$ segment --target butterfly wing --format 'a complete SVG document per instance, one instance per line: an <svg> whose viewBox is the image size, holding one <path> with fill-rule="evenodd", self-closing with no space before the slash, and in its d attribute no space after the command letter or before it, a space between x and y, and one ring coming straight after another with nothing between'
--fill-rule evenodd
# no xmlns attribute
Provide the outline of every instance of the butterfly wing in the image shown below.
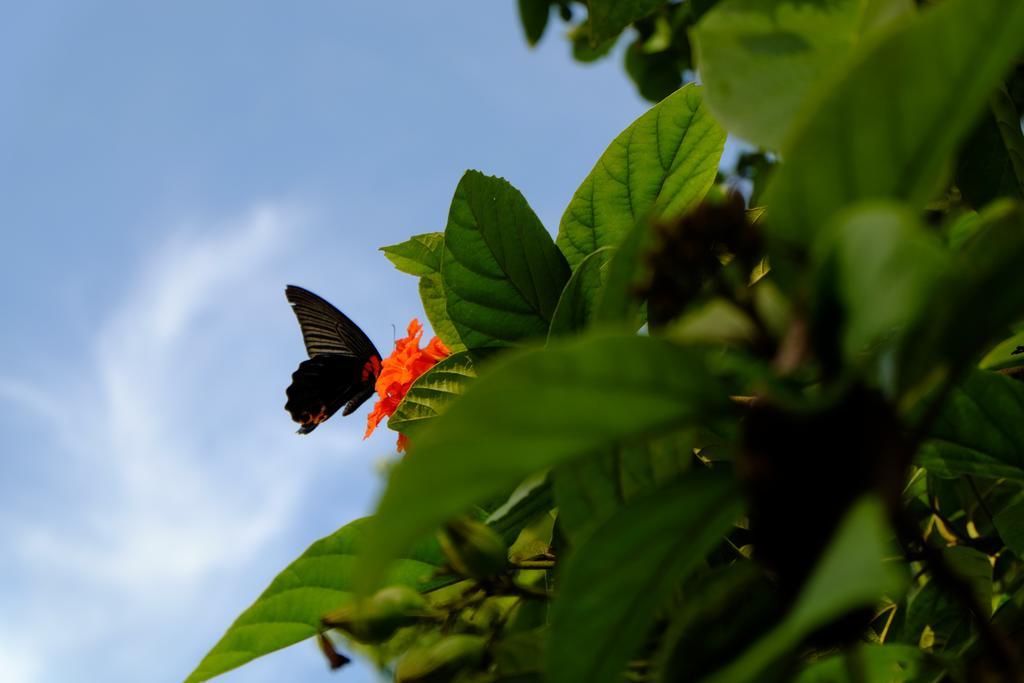
<svg viewBox="0 0 1024 683"><path fill-rule="evenodd" d="M286 296L298 319L306 348L310 358L302 363L292 376L292 382L286 391L287 399L285 407L294 421L300 423L299 433L306 435L344 406L343 415L348 415L374 394L374 384L380 368L380 355L368 337L346 316L322 298L300 287L289 285L286 289Z"/></svg>

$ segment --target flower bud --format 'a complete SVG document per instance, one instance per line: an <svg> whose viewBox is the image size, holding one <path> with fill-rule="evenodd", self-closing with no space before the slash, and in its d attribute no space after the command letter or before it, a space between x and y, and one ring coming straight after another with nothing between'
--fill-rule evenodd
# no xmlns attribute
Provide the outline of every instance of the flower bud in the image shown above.
<svg viewBox="0 0 1024 683"><path fill-rule="evenodd" d="M460 575L468 578L483 579L502 573L506 569L508 562L508 548L497 533L485 524L466 518L462 518L445 525L438 535L440 546L453 570Z"/></svg>
<svg viewBox="0 0 1024 683"><path fill-rule="evenodd" d="M321 621L325 626L340 629L355 640L365 643L379 643L388 639L400 628L426 620L436 618L436 614L431 610L423 596L414 589L404 586L393 586L382 589L368 599L348 604L324 616Z"/></svg>
<svg viewBox="0 0 1024 683"><path fill-rule="evenodd" d="M470 635L452 635L443 638L430 646L408 650L399 661L395 671L395 683L448 683L462 670L480 665L485 655L486 642L483 637Z"/></svg>

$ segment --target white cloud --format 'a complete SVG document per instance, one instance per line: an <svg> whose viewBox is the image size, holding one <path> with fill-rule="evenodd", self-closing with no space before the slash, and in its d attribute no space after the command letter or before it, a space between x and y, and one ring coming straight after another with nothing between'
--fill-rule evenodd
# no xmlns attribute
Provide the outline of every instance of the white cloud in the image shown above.
<svg viewBox="0 0 1024 683"><path fill-rule="evenodd" d="M60 376L74 378L60 387L0 377L0 400L13 401L45 418L57 443L51 457L56 488L76 490L75 499L54 501L53 513L40 518L8 519L9 547L15 566L31 578L24 612L5 625L42 638L67 627L66 617L74 615L74 638L80 645L125 633L126 625L143 623L201 603L211 575L241 567L292 523L298 501L317 469L358 448L358 425L344 424L303 445L303 458L287 457L297 440L281 407L287 375L269 378L261 370L278 349L265 341L290 314L284 301L278 267L287 239L301 226L305 216L291 207L263 206L220 224L184 226L147 257L120 297L104 304L107 313L97 329L87 368L70 367ZM35 682L36 668L26 653L19 660L0 650L0 681ZM302 348L290 325L298 361ZM259 384L264 381L276 382L266 393Z"/></svg>

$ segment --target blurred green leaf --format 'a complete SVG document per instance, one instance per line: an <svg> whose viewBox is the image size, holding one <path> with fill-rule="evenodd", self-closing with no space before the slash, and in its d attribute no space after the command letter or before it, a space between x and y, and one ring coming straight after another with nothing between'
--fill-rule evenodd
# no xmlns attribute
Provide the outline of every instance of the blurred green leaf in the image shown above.
<svg viewBox="0 0 1024 683"><path fill-rule="evenodd" d="M817 3L800 0L725 0L716 5L693 30L692 35L708 108L729 131L752 143L771 149L779 149L797 121L799 112L837 69L843 66L861 42L866 26L875 31L882 24L914 9L911 0L884 0L888 13L882 14L862 0L837 0ZM869 8L876 20L868 22Z"/></svg>
<svg viewBox="0 0 1024 683"><path fill-rule="evenodd" d="M696 471L675 484L638 499L601 525L568 559L561 575L560 592L552 610L548 671L551 678L562 683L601 683L621 680L628 659L644 641L658 611L680 581L696 568L742 513L741 495L731 478Z"/></svg>
<svg viewBox="0 0 1024 683"><path fill-rule="evenodd" d="M440 232L433 232L413 236L407 241L394 245L379 248L398 270L416 276L423 276L440 273L444 247L444 234Z"/></svg>
<svg viewBox="0 0 1024 683"><path fill-rule="evenodd" d="M786 162L776 171L765 202L772 208L768 226L773 237L790 246L806 246L836 210L859 199L888 197L907 200L914 209L925 204L937 190L950 160L1003 76L1024 47L1024 4L1016 0L949 0L922 11L915 17L901 22L868 47L834 83L817 107L805 111L810 117L788 140L782 151Z"/></svg>
<svg viewBox="0 0 1024 683"><path fill-rule="evenodd" d="M1024 384L999 374L985 371L971 371L959 386L951 392L919 452L918 463L935 475L949 477L966 474L1024 480Z"/></svg>
<svg viewBox="0 0 1024 683"><path fill-rule="evenodd" d="M825 231L820 249L823 254L815 260L819 263L818 292L832 292L820 302L819 322L837 314L840 318L841 342L844 358L854 361L868 349L916 319L927 307L948 265L946 250L938 239L923 227L914 213L899 204L875 201L859 204L841 213Z"/></svg>
<svg viewBox="0 0 1024 683"><path fill-rule="evenodd" d="M991 99L989 108L963 147L956 171L956 182L963 195L971 205L980 209L1000 196L1018 199L1024 198L1024 135L1021 130L1021 117L1005 89L1000 88Z"/></svg>
<svg viewBox="0 0 1024 683"><path fill-rule="evenodd" d="M794 679L794 683L908 683L935 679L944 669L932 658L916 646L897 644L878 645L860 644L848 650L827 656L809 665Z"/></svg>
<svg viewBox="0 0 1024 683"><path fill-rule="evenodd" d="M651 102L659 102L669 96L683 84L683 75L679 60L674 51L664 51L652 52L648 51L642 38L638 38L627 48L624 59L625 70L637 87L641 96Z"/></svg>
<svg viewBox="0 0 1024 683"><path fill-rule="evenodd" d="M551 475L561 528L571 542L575 543L582 539L630 500L646 494L675 479L688 469L694 459L691 440L688 434L679 434L641 443L606 448L586 458L564 464L554 469Z"/></svg>
<svg viewBox="0 0 1024 683"><path fill-rule="evenodd" d="M694 85L686 85L641 116L615 139L577 190L562 218L556 242L574 269L588 255L604 246L617 246L640 219L652 216L676 216L683 213L701 200L713 183L725 140L725 133L714 121L703 106L700 87Z"/></svg>
<svg viewBox="0 0 1024 683"><path fill-rule="evenodd" d="M551 0L518 0L518 6L520 19L527 41L531 46L535 46L541 39L547 26L551 10Z"/></svg>
<svg viewBox="0 0 1024 683"><path fill-rule="evenodd" d="M698 352L645 336L594 337L501 359L414 440L408 456L393 469L378 509L377 544L362 566L365 590L381 580L384 568L412 542L476 503L516 485L526 476L614 443L671 432L712 416L731 413L732 406Z"/></svg>
<svg viewBox="0 0 1024 683"><path fill-rule="evenodd" d="M354 521L310 546L301 556L280 573L252 605L243 612L187 679L186 683L204 681L269 653L314 636L321 628L321 616L345 604L353 597L352 579L357 558L375 543L368 517ZM393 564L384 583L388 585L408 585L424 591L456 582L454 577L434 577L445 560L436 542L431 539L411 549Z"/></svg>
<svg viewBox="0 0 1024 683"><path fill-rule="evenodd" d="M412 434L440 414L453 399L464 393L471 382L477 375L477 366L483 358L481 353L464 351L450 356L440 361L433 367L418 378L412 385L388 422L388 427L407 435Z"/></svg>
<svg viewBox="0 0 1024 683"><path fill-rule="evenodd" d="M577 333L583 330L593 318L598 298L601 293L607 265L615 251L609 247L604 247L587 256L576 268L562 292L552 318L548 339L563 335Z"/></svg>
<svg viewBox="0 0 1024 683"><path fill-rule="evenodd" d="M447 312L464 344L470 349L515 344L527 339L546 335L560 294L570 275L570 269L548 233L520 193L505 180L469 170L459 183L451 206L445 236L445 251L442 274L447 301Z"/></svg>
<svg viewBox="0 0 1024 683"><path fill-rule="evenodd" d="M592 45L598 45L616 36L631 23L648 15L661 6L666 4L667 0L588 0L591 41Z"/></svg>
<svg viewBox="0 0 1024 683"><path fill-rule="evenodd" d="M907 578L894 564L885 560L893 555L889 543L890 533L883 504L875 497L865 497L849 510L786 618L754 645L741 654L729 665L707 679L705 683L741 683L758 680L758 675L774 662L797 647L808 634L852 610L877 604L886 596L894 599L904 588Z"/></svg>

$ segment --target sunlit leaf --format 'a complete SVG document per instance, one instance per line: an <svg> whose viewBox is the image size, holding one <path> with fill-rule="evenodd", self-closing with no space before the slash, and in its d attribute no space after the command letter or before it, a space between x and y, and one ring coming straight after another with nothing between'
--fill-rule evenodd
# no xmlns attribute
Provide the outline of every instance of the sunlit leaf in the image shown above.
<svg viewBox="0 0 1024 683"><path fill-rule="evenodd" d="M689 84L665 99L634 122L615 139L577 190L562 218L556 242L574 269L586 256L604 246L618 246L626 234L639 220L651 214L662 217L679 215L701 200L713 183L725 140L725 133L711 117L702 103L701 88Z"/></svg>

